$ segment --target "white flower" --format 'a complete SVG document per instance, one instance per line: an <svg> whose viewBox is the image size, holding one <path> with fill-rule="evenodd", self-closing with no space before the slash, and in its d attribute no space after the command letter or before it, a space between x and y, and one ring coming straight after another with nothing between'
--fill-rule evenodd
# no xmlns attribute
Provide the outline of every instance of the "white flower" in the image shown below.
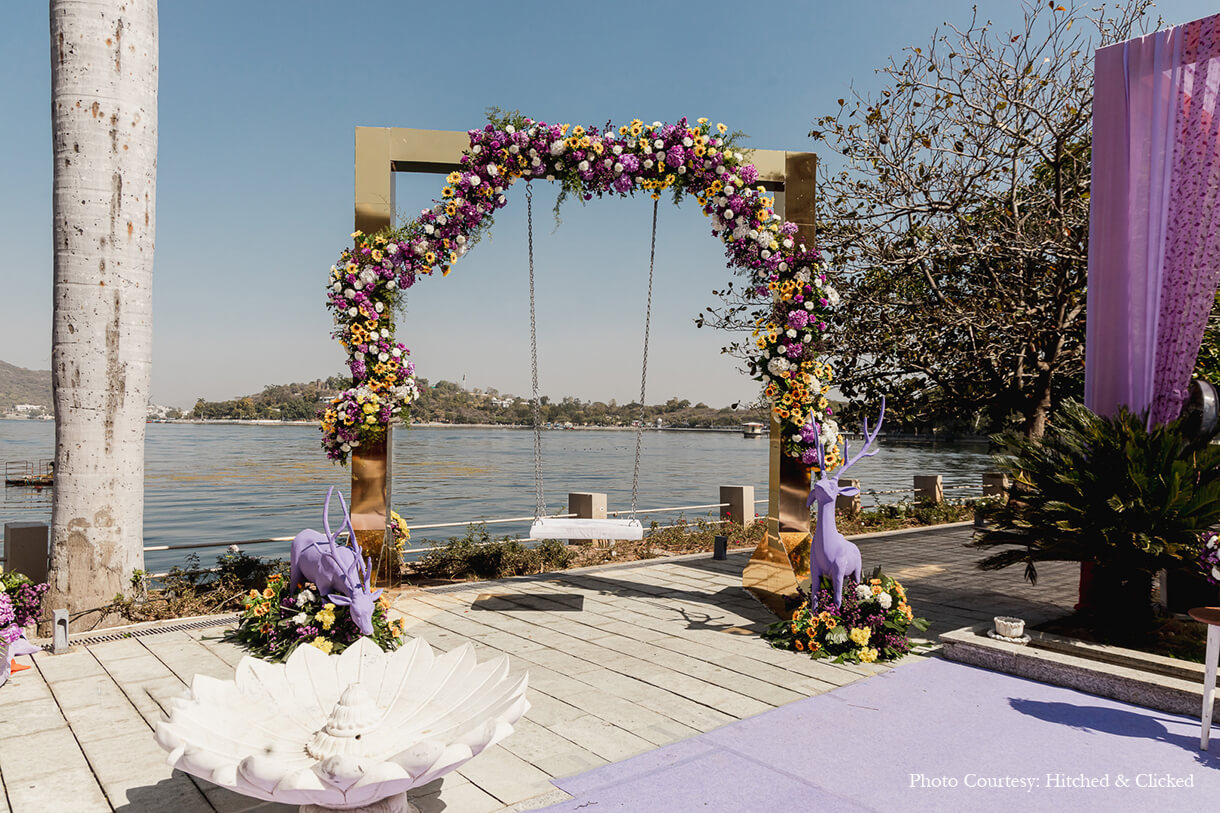
<svg viewBox="0 0 1220 813"><path fill-rule="evenodd" d="M365 357L364 353L360 351L356 351L353 356L358 360L363 361Z"/></svg>
<svg viewBox="0 0 1220 813"><path fill-rule="evenodd" d="M764 249L761 253L762 260L768 259L772 256L772 251Z"/></svg>
<svg viewBox="0 0 1220 813"><path fill-rule="evenodd" d="M813 338L812 333L806 332L803 336L803 343L811 343Z"/></svg>
<svg viewBox="0 0 1220 813"><path fill-rule="evenodd" d="M391 254L397 253L399 250L398 244L394 243L390 243L387 247L387 252Z"/></svg>
<svg viewBox="0 0 1220 813"><path fill-rule="evenodd" d="M340 445L343 452L351 452L351 445L348 443L344 443Z"/></svg>
<svg viewBox="0 0 1220 813"><path fill-rule="evenodd" d="M565 150L566 146L563 140L557 140L550 145L550 153L554 156L561 155Z"/></svg>
<svg viewBox="0 0 1220 813"><path fill-rule="evenodd" d="M317 597L311 590L306 589L299 593L297 599L298 605L301 603L306 603L315 601Z"/></svg>
<svg viewBox="0 0 1220 813"><path fill-rule="evenodd" d="M688 136L683 138L682 142L683 146L688 147L692 147L693 143L692 139Z"/></svg>
<svg viewBox="0 0 1220 813"><path fill-rule="evenodd" d="M358 313L358 308L354 307L348 309L348 315L351 317L355 317Z"/></svg>
<svg viewBox="0 0 1220 813"><path fill-rule="evenodd" d="M434 226L430 224L426 224L424 228L425 233L429 235L434 234L435 230Z"/></svg>
<svg viewBox="0 0 1220 813"><path fill-rule="evenodd" d="M542 162L540 158L535 156L530 159L531 166L535 167L540 166Z"/></svg>
<svg viewBox="0 0 1220 813"><path fill-rule="evenodd" d="M345 297L350 298L354 296L355 290L352 288L348 288L343 291Z"/></svg>
<svg viewBox="0 0 1220 813"><path fill-rule="evenodd" d="M387 288L392 290L396 288L398 284L396 278L392 278L387 280L385 284Z"/></svg>
<svg viewBox="0 0 1220 813"><path fill-rule="evenodd" d="M794 278L800 283L805 284L810 281L811 276L808 268L803 267L797 271Z"/></svg>
<svg viewBox="0 0 1220 813"><path fill-rule="evenodd" d="M515 127L511 124L506 126L505 131L506 133L511 134L515 132Z"/></svg>
<svg viewBox="0 0 1220 813"><path fill-rule="evenodd" d="M476 144L472 149L472 153L476 154L480 153L482 149L481 145Z"/></svg>
<svg viewBox="0 0 1220 813"><path fill-rule="evenodd" d="M799 442L802 440L802 436L798 433L796 434L791 435L791 440L794 442Z"/></svg>
<svg viewBox="0 0 1220 813"><path fill-rule="evenodd" d="M554 181L556 177L552 174L547 174L545 177L547 181Z"/></svg>
<svg viewBox="0 0 1220 813"><path fill-rule="evenodd" d="M789 238L785 238L782 242L783 247L790 250L793 246L793 241Z"/></svg>
<svg viewBox="0 0 1220 813"><path fill-rule="evenodd" d="M498 174L498 168L494 165L489 165L487 168L487 172L489 176L494 177Z"/></svg>
<svg viewBox="0 0 1220 813"><path fill-rule="evenodd" d="M460 245L466 244L467 240L466 236L462 235L458 235L456 238L456 242Z"/></svg>
<svg viewBox="0 0 1220 813"><path fill-rule="evenodd" d="M876 597L883 610L887 610L891 608L892 602L892 598L888 592L883 592Z"/></svg>
<svg viewBox="0 0 1220 813"><path fill-rule="evenodd" d="M661 121L654 121L651 126L653 128L661 128L663 125Z"/></svg>
<svg viewBox="0 0 1220 813"><path fill-rule="evenodd" d="M807 301L803 304L806 310L812 311L814 307L814 303L811 301Z"/></svg>
<svg viewBox="0 0 1220 813"><path fill-rule="evenodd" d="M372 330L369 335L371 339L375 341L380 338L380 334L378 330Z"/></svg>
<svg viewBox="0 0 1220 813"><path fill-rule="evenodd" d="M587 171L589 168L589 162L586 160L581 160L578 165L578 171Z"/></svg>
<svg viewBox="0 0 1220 813"><path fill-rule="evenodd" d="M446 224L448 219L445 215L441 215L437 217L437 223L442 226Z"/></svg>
<svg viewBox="0 0 1220 813"><path fill-rule="evenodd" d="M792 328L786 329L785 335L789 338L796 338L797 334L796 330Z"/></svg>
<svg viewBox="0 0 1220 813"><path fill-rule="evenodd" d="M377 302L374 306L376 312L380 313L384 311L384 304L381 302Z"/></svg>
<svg viewBox="0 0 1220 813"><path fill-rule="evenodd" d="M364 282L358 279L353 285L354 289L358 291L363 290L364 286Z"/></svg>
<svg viewBox="0 0 1220 813"><path fill-rule="evenodd" d="M714 172L718 175L723 175L726 171L723 165L717 165Z"/></svg>
<svg viewBox="0 0 1220 813"><path fill-rule="evenodd" d="M653 143L653 147L656 149L662 149L664 146L664 141L660 139L656 139Z"/></svg>
<svg viewBox="0 0 1220 813"><path fill-rule="evenodd" d="M834 288L830 286L825 286L825 295L831 306L837 306L840 300L840 296Z"/></svg>
<svg viewBox="0 0 1220 813"><path fill-rule="evenodd" d="M300 625L304 625L308 619L306 613L299 613L292 618L293 623Z"/></svg>
<svg viewBox="0 0 1220 813"><path fill-rule="evenodd" d="M471 186L476 187L482 183L481 179L476 175L471 175L469 180Z"/></svg>
<svg viewBox="0 0 1220 813"><path fill-rule="evenodd" d="M647 159L643 162L643 166L647 169L651 169L655 163L652 159Z"/></svg>
<svg viewBox="0 0 1220 813"><path fill-rule="evenodd" d="M622 145L616 144L612 149L612 153L615 155L621 155L623 150Z"/></svg>
<svg viewBox="0 0 1220 813"><path fill-rule="evenodd" d="M389 360L389 354L383 352L378 354L378 361L383 363Z"/></svg>
<svg viewBox="0 0 1220 813"><path fill-rule="evenodd" d="M232 544L228 546L228 552L233 554L240 553L240 547L236 544ZM0 584L0 587L2 587L2 584Z"/></svg>
<svg viewBox="0 0 1220 813"><path fill-rule="evenodd" d="M872 596L871 588L867 585L862 584L856 586L856 596L858 601L867 600Z"/></svg>
<svg viewBox="0 0 1220 813"><path fill-rule="evenodd" d="M402 352L401 348L396 347L391 350L391 354L395 357L400 357Z"/></svg>
<svg viewBox="0 0 1220 813"><path fill-rule="evenodd" d="M624 170L624 166L620 163L616 163L613 165L613 169L616 174L621 174Z"/></svg>
<svg viewBox="0 0 1220 813"><path fill-rule="evenodd" d="M1213 567L1211 571L1212 577L1218 581L1220 581L1220 568Z"/></svg>
<svg viewBox="0 0 1220 813"><path fill-rule="evenodd" d="M768 370L774 375L778 376L790 369L790 365L786 358L780 357L775 357L768 364Z"/></svg>
<svg viewBox="0 0 1220 813"><path fill-rule="evenodd" d="M510 154L518 154L520 150L519 149L518 145L514 144L509 147Z"/></svg>

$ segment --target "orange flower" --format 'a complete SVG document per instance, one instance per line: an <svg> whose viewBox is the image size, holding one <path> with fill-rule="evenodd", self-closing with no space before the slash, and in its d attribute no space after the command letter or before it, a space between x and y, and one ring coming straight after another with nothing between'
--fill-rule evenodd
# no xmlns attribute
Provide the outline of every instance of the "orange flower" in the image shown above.
<svg viewBox="0 0 1220 813"><path fill-rule="evenodd" d="M257 617L261 617L267 614L268 610L267 606L263 604L258 604L253 609L253 614Z"/></svg>
<svg viewBox="0 0 1220 813"><path fill-rule="evenodd" d="M275 592L270 586L264 590L262 594L263 598L269 599L274 598Z"/></svg>
<svg viewBox="0 0 1220 813"><path fill-rule="evenodd" d="M795 646L798 651L804 651L805 647L803 642L799 639L795 639Z"/></svg>

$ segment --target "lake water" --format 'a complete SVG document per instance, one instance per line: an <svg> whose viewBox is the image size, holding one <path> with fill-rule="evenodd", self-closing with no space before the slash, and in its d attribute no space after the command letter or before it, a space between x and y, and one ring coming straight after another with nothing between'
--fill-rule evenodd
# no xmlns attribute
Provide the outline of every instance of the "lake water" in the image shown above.
<svg viewBox="0 0 1220 813"><path fill-rule="evenodd" d="M325 459L316 427L298 425L151 424L146 426L145 544L170 546L288 536L307 526L318 528L328 485L349 489L349 470ZM511 428L397 428L394 443L394 508L413 525L533 515L534 507L533 433ZM644 432L638 508L717 504L720 484L754 485L758 500L766 497L768 439L744 439L739 433L684 431ZM634 432L610 430L552 430L543 433L544 487L549 511L564 511L568 491L605 492L610 511L629 509L635 444ZM956 445L884 441L877 455L861 461L851 470L866 491L911 488L913 474L942 474L946 486L969 485L973 490L950 490L948 496L977 495L983 471L995 468L984 444ZM0 420L0 461L53 458L55 429L51 421ZM50 490L6 487L0 505L0 521L50 521ZM158 573L183 560L180 551L148 552L146 568ZM461 527L413 532L412 544L428 544L462 532ZM529 522L488 526L496 534L526 534ZM252 546L251 552L286 556L286 543ZM642 518L668 524L679 514L660 513ZM198 551L205 563L222 550ZM690 510L688 519L708 513ZM880 499L889 503L902 495L892 495Z"/></svg>

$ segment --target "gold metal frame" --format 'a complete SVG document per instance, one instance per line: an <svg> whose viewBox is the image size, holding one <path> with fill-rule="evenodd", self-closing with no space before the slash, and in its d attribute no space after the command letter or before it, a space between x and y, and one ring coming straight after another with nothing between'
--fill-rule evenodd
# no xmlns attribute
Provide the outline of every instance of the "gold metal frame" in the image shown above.
<svg viewBox="0 0 1220 813"><path fill-rule="evenodd" d="M779 424L772 418L770 440L767 533L743 573L743 585L775 613L785 618L789 611L786 598L795 595L798 581L807 571L806 556L810 539L810 515L805 503L810 487L809 468L783 455ZM369 235L394 224L395 204L393 173L398 172L445 174L461 168L460 157L469 144L467 132L403 128L357 127L355 131L355 228ZM811 246L815 240L815 188L816 154L753 149L748 156L759 172L759 183L776 194L776 211L798 226L797 240ZM390 460L361 462L360 471L386 471L385 487L370 488L366 480L359 484L364 495L389 494ZM386 502L376 506L365 500L361 511L366 527L375 527L375 516L386 517ZM355 489L358 453L353 460L353 489ZM393 540L386 521L387 545Z"/></svg>

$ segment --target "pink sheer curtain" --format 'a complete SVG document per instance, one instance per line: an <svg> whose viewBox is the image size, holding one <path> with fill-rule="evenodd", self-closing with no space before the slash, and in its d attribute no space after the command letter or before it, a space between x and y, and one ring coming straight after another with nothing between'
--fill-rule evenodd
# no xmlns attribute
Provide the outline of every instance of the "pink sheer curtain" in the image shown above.
<svg viewBox="0 0 1220 813"><path fill-rule="evenodd" d="M1086 350L1085 404L1100 414L1113 414L1122 403L1135 411L1150 410L1149 422L1164 422L1177 416L1187 389L1220 273L1220 117L1215 115L1220 93L1220 14L1099 50L1096 55Z"/></svg>

